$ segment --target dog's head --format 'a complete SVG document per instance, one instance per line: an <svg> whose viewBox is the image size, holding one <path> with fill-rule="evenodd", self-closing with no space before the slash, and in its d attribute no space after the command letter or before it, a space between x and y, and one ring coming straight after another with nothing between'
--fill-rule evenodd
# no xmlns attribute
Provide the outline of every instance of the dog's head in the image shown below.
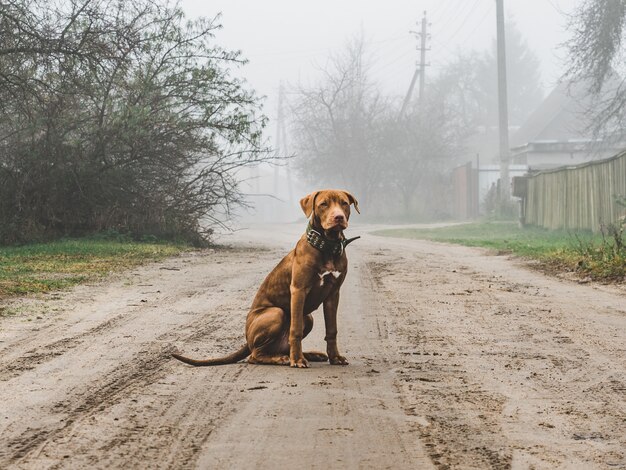
<svg viewBox="0 0 626 470"><path fill-rule="evenodd" d="M359 213L358 202L354 196L347 191L339 190L322 190L313 192L301 199L300 204L307 218L313 215L314 224L317 223L327 232L338 232L344 230L348 227L348 222L350 215L350 205L354 205L355 210Z"/></svg>

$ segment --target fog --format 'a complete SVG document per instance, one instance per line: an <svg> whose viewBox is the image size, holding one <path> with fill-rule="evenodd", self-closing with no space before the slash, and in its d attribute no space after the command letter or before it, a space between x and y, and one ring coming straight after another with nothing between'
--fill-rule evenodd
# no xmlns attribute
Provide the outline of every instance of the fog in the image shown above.
<svg viewBox="0 0 626 470"><path fill-rule="evenodd" d="M216 41L227 48L240 50L250 62L240 72L259 93L267 97L266 110L272 118L275 113L279 81L295 82L308 79L318 74L318 66L324 64L329 55L342 48L350 37L363 30L369 51L374 58L373 77L387 91L403 95L408 87L418 58L415 37L408 32L417 28L425 10L431 25L431 38L427 60L430 64L428 75L436 75L455 54L488 49L496 38L495 0L438 0L422 1L394 0L389 2L348 0L337 1L297 2L285 0L260 1L248 0L203 2L196 0L183 0L182 5L189 17L221 15L222 30L216 36ZM563 70L564 53L559 46L567 39L565 15L573 11L581 0L507 0L505 4L506 17L516 23L530 47L541 60L542 83L546 92L556 84Z"/></svg>
<svg viewBox="0 0 626 470"><path fill-rule="evenodd" d="M496 32L496 2L491 0L461 1L403 1L381 2L352 0L339 2L323 1L312 3L285 1L260 2L251 0L202 2L194 0L184 0L181 5L190 17L219 15L223 29L217 32L215 41L227 49L240 50L249 63L232 72L263 97L263 111L269 119L265 132L266 140L277 149L279 156L296 155L293 160L277 169L267 165L241 173L242 188L254 208L243 213L243 220L269 221L274 219L295 220L300 216L297 201L308 191L330 184L347 185L338 178L302 178L301 159L308 158L294 142L293 116L290 112L299 89L317 86L334 60L346 50L348 43L356 37L361 38L367 67L367 79L385 98L399 103L406 95L419 58L417 32L424 14L428 20L425 83L425 93L453 62L473 54L483 55L494 52ZM568 39L567 20L580 1L550 0L504 1L507 27L512 23L538 62L537 85L544 98L558 85L564 71L566 51L562 44ZM488 191L498 179L495 129L464 149L444 168L439 171L445 173L468 160L482 159L479 194L481 210ZM442 208L423 214L423 207L406 208L417 216L403 218L417 220L453 216L449 210ZM280 83L288 90L283 103L284 124L277 122ZM387 221L402 219L399 212L385 220L377 207L374 218ZM287 137L277 141L277 129L282 124L287 128ZM524 174L525 166L511 169L514 174ZM510 135L522 123L513 121ZM520 85L509 77L509 88ZM416 89L411 100L416 101ZM357 192L358 188L345 188Z"/></svg>
<svg viewBox="0 0 626 470"><path fill-rule="evenodd" d="M150 0L117 3L64 0L28 8L25 0L9 3L0 16L1 37L0 110L0 218L6 219L0 238L9 243L50 238L111 230L143 234L209 239L213 228L252 222L305 222L298 200L316 189L341 188L351 192L360 203L362 222L411 223L474 219L483 216L516 218L525 205L524 182L540 173L614 157L626 148L626 55L624 51L626 15L623 0L546 1L474 0L363 2L213 1L154 2Z"/></svg>

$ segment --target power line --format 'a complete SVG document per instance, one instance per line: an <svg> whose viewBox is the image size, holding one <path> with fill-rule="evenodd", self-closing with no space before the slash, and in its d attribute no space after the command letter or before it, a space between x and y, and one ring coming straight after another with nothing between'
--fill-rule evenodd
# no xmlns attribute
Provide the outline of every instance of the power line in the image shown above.
<svg viewBox="0 0 626 470"><path fill-rule="evenodd" d="M478 29L485 21L493 11L493 7L490 3L482 16L481 16L479 21L475 25L468 34L465 35L462 41L460 41L461 44L465 43L469 38L473 36ZM449 45L445 43L434 33L432 39L433 43L439 47L443 48L449 54L453 56L458 54L458 51L453 50ZM467 21L469 18L469 14L463 22L460 27L444 40L447 42L449 42L461 31L463 27L469 24ZM477 0L472 7L473 12L473 6L477 4L479 0Z"/></svg>
<svg viewBox="0 0 626 470"><path fill-rule="evenodd" d="M478 29L492 13L493 11L493 4L489 3L487 9L479 21L471 32L464 37L461 41L461 43L465 43L468 39L474 35L474 34Z"/></svg>
<svg viewBox="0 0 626 470"><path fill-rule="evenodd" d="M444 18L448 18L446 22L441 24L447 25L450 21L449 14L458 11L459 6L462 4L463 0L452 2L447 3L447 6L451 6L451 8L444 8L441 13L438 17L432 16L431 18L434 23L440 23Z"/></svg>
<svg viewBox="0 0 626 470"><path fill-rule="evenodd" d="M451 41L467 24L468 20L472 14L473 10L474 12L474 7L478 4L480 0L475 0L475 1L471 8L470 7L470 12L466 15L464 19L458 27L454 32L454 33L446 38L447 41Z"/></svg>
<svg viewBox="0 0 626 470"><path fill-rule="evenodd" d="M469 5L468 0L463 3L453 10L452 14L449 15L440 22L434 22L433 34L437 34L438 35L445 31L448 31L456 27L459 23L460 18L462 23L467 20L468 17L466 9ZM471 7L470 9L470 15L471 13Z"/></svg>
<svg viewBox="0 0 626 470"><path fill-rule="evenodd" d="M284 55L305 55L309 54L313 55L326 52L330 49L328 47L326 48L304 49L284 51L265 52L254 54L254 57L279 56ZM380 44L402 40L405 38L404 34L395 34L395 35L388 37L384 39L373 41L365 41L366 44L371 45L376 44Z"/></svg>
<svg viewBox="0 0 626 470"><path fill-rule="evenodd" d="M452 50L449 46L443 43L438 39L434 36L431 39L432 42L437 45L443 48L451 54L456 54L456 52Z"/></svg>
<svg viewBox="0 0 626 470"><path fill-rule="evenodd" d="M394 64L405 58L409 55L413 53L413 50L409 50L404 52L398 56L397 56L392 60L388 62L385 62L383 65L377 64L371 67L370 71L374 73L379 73Z"/></svg>
<svg viewBox="0 0 626 470"><path fill-rule="evenodd" d="M440 1L434 8L435 9L431 9L431 18L435 18L439 16L441 12L446 9L449 4L445 2Z"/></svg>

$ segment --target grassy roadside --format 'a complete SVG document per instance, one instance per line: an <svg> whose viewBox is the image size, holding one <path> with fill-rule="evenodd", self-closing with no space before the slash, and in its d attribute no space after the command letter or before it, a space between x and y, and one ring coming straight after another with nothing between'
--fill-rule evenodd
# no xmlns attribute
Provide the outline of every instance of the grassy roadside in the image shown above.
<svg viewBox="0 0 626 470"><path fill-rule="evenodd" d="M480 222L430 229L392 229L373 232L374 235L407 238L423 239L492 249L500 253L508 253L538 261L541 269L554 273L561 271L578 272L581 276L605 282L623 282L626 278L626 249L612 236L603 236L599 234L562 232L530 227L520 229L515 222ZM623 233L616 235L624 240Z"/></svg>
<svg viewBox="0 0 626 470"><path fill-rule="evenodd" d="M118 240L96 239L87 238L62 240L49 243L33 244L16 247L0 247L0 299L25 294L47 292L69 287L90 280L100 278L112 272L118 271L177 254L190 248L183 244Z"/></svg>

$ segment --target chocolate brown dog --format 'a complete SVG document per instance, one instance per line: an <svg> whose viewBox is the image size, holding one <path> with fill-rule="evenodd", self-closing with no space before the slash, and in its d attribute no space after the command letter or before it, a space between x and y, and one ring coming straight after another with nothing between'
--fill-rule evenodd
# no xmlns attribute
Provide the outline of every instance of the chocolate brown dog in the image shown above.
<svg viewBox="0 0 626 470"><path fill-rule="evenodd" d="M344 190L323 190L311 193L300 201L301 208L310 220L306 231L293 249L267 276L258 291L247 317L245 330L246 344L237 351L225 357L205 360L196 360L173 354L176 359L195 366L208 366L234 363L248 357L248 363L288 365L299 368L308 368L308 361L328 361L335 365L348 365L346 358L339 353L337 345L337 309L339 301L339 291L347 272L346 245L355 239L347 240L342 232L348 227L351 203L359 213L357 198ZM303 352L301 343L314 326L312 314L322 303L326 330L327 354L320 352Z"/></svg>

